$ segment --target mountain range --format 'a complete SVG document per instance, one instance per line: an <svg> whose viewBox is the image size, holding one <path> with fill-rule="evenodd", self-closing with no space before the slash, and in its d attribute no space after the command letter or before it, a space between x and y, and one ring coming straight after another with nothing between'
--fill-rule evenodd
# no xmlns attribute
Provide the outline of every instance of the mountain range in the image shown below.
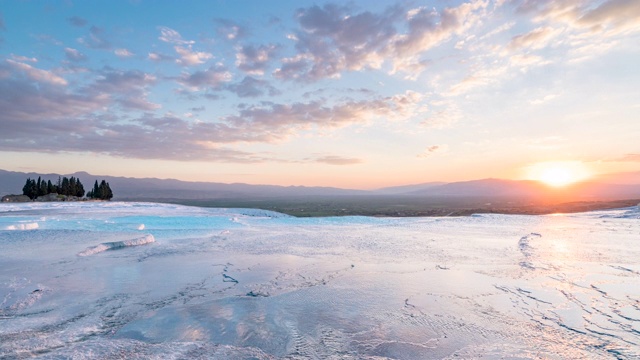
<svg viewBox="0 0 640 360"><path fill-rule="evenodd" d="M73 176L81 180L87 190L95 180L107 180L114 192L114 200L199 200L265 198L336 197L379 197L383 196L429 198L486 198L532 200L544 199L548 202L575 201L603 201L640 198L640 172L603 175L592 181L578 183L562 187L552 187L536 181L526 180L486 179L448 183L438 182L389 187L375 190L361 190L324 187L261 185L238 183L191 182L172 179L136 178L94 175L84 172L78 172L71 174L47 174L29 173L0 170L0 196L10 194L20 194L26 179L39 177L56 182L59 176Z"/></svg>

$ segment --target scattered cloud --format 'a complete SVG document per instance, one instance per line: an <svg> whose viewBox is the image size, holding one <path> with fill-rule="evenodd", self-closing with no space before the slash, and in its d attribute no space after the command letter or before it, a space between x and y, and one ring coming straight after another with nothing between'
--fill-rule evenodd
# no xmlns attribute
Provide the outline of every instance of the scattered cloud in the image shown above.
<svg viewBox="0 0 640 360"><path fill-rule="evenodd" d="M157 28L160 30L160 35L158 39L164 42L180 45L191 45L195 43L195 41L185 40L182 37L177 31L167 27L161 26Z"/></svg>
<svg viewBox="0 0 640 360"><path fill-rule="evenodd" d="M108 104L108 97L98 94L76 94L68 92L65 88L53 85L49 82L35 83L29 79L13 76L11 77L0 77L0 106L3 110L0 114L0 122L3 130L0 136L1 147L6 150L15 149L29 150L32 146L36 150L50 151L57 148L44 145L46 135L64 138L77 131L82 131L85 127L84 116L89 113L100 109Z"/></svg>
<svg viewBox="0 0 640 360"><path fill-rule="evenodd" d="M431 145L433 146L428 146L423 152L417 155L417 157L422 158L430 157L431 156L436 153L440 153L447 152L448 150L448 145Z"/></svg>
<svg viewBox="0 0 640 360"><path fill-rule="evenodd" d="M172 57L167 55L166 55L159 53L152 52L148 53L148 59L155 62L169 61L173 61L176 59Z"/></svg>
<svg viewBox="0 0 640 360"><path fill-rule="evenodd" d="M282 60L283 65L273 74L279 78L312 81L324 78L335 78L340 76L343 71L359 71L369 69L380 69L386 61L392 65L392 72L414 73L423 71L428 61L422 57L426 51L432 49L455 36L461 36L480 20L482 12L487 5L485 1L472 1L453 8L447 8L439 12L431 8L423 7L407 9L400 5L393 6L378 14L367 11L353 14L349 7L330 4L299 9L296 18L300 27L291 37L299 54Z"/></svg>
<svg viewBox="0 0 640 360"><path fill-rule="evenodd" d="M121 58L125 58L130 57L135 55L127 49L123 48L119 48L114 51L115 55Z"/></svg>
<svg viewBox="0 0 640 360"><path fill-rule="evenodd" d="M28 64L21 62L15 61L10 59L6 59L6 63L13 69L20 72L24 73L28 77L33 80L40 82L47 83L53 85L63 86L67 85L67 81L63 78L50 71L45 70L36 68Z"/></svg>
<svg viewBox="0 0 640 360"><path fill-rule="evenodd" d="M270 62L279 49L279 47L275 45L262 45L258 46L246 45L239 48L236 54L236 62L235 64L238 69L252 75L263 75Z"/></svg>
<svg viewBox="0 0 640 360"><path fill-rule="evenodd" d="M417 111L422 100L421 95L411 92L388 97L365 100L346 100L340 103L332 105L320 100L303 103L298 102L291 104L264 103L260 105L249 106L240 110L238 114L226 117L225 121L237 128L251 129L259 134L258 138L262 141L273 141L285 139L294 132L301 130L307 130L315 127L322 128L339 128L354 124L365 123L375 119L382 118L388 121L405 119L420 115Z"/></svg>
<svg viewBox="0 0 640 360"><path fill-rule="evenodd" d="M213 21L217 24L217 33L226 39L233 41L242 39L246 37L249 33L248 29L244 26L232 20L218 18Z"/></svg>
<svg viewBox="0 0 640 360"><path fill-rule="evenodd" d="M106 50L110 49L112 45L109 40L107 40L104 29L95 26L91 26L89 30L89 35L78 39L78 42L84 45L89 48Z"/></svg>
<svg viewBox="0 0 640 360"><path fill-rule="evenodd" d="M70 24L77 27L82 27L86 26L88 22L87 21L86 19L77 16L73 16L67 19Z"/></svg>
<svg viewBox="0 0 640 360"><path fill-rule="evenodd" d="M191 66L201 64L208 60L213 58L212 54L204 52L193 51L191 46L185 47L179 46L175 46L175 50L180 58L176 60L176 64L177 63L184 66Z"/></svg>
<svg viewBox="0 0 640 360"><path fill-rule="evenodd" d="M546 1L522 0L515 1L517 10L521 13L533 14L533 20L539 22L549 21L564 24L574 28L584 30L595 36L612 36L622 33L640 31L640 3L634 0L605 0L594 7L593 2L583 1Z"/></svg>
<svg viewBox="0 0 640 360"><path fill-rule="evenodd" d="M79 50L71 48L65 48L64 50L66 59L72 62L80 62L85 61L88 59L86 55L80 52Z"/></svg>
<svg viewBox="0 0 640 360"><path fill-rule="evenodd" d="M156 78L152 75L140 71L134 70L123 71L109 68L105 68L98 73L98 79L86 89L87 92L97 94L107 95L123 108L129 110L134 110L149 111L159 109L160 105L151 102L147 100L147 88L156 83Z"/></svg>
<svg viewBox="0 0 640 360"><path fill-rule="evenodd" d="M182 85L193 91L199 91L205 89L210 89L219 90L224 83L231 81L232 75L228 69L221 64L216 64L203 71L197 71L191 74L185 73L176 80Z"/></svg>
<svg viewBox="0 0 640 360"><path fill-rule="evenodd" d="M594 9L584 12L577 22L588 27L593 31L601 31L608 28L613 30L614 33L626 31L640 31L640 2L632 0L609 0L602 3Z"/></svg>
<svg viewBox="0 0 640 360"><path fill-rule="evenodd" d="M34 63L38 62L38 59L34 57L29 57L12 54L10 54L11 59L20 62L29 62Z"/></svg>
<svg viewBox="0 0 640 360"><path fill-rule="evenodd" d="M549 41L559 34L561 30L550 28L552 27L539 27L525 34L518 35L513 37L510 42L506 47L511 50L516 50L524 48L530 48L537 49L542 48L548 45Z"/></svg>
<svg viewBox="0 0 640 360"><path fill-rule="evenodd" d="M243 98L246 97L255 97L264 96L266 93L270 96L275 96L281 94L281 92L264 80L260 80L250 76L246 76L241 82L227 85L226 90L234 93L238 96Z"/></svg>

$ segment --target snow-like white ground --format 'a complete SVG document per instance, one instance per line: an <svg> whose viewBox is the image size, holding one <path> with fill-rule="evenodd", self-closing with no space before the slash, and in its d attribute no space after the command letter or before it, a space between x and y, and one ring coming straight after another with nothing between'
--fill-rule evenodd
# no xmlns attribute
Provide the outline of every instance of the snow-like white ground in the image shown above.
<svg viewBox="0 0 640 360"><path fill-rule="evenodd" d="M356 217L299 219L259 210L198 208L146 203L35 203L0 205L0 358L203 359L339 358L404 359L557 359L640 358L640 211L636 208L556 216L520 216L486 215L446 218L378 218Z"/></svg>

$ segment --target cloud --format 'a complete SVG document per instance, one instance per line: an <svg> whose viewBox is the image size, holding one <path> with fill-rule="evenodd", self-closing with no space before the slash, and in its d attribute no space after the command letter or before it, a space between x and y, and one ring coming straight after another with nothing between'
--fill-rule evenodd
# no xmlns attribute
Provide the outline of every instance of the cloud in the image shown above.
<svg viewBox="0 0 640 360"><path fill-rule="evenodd" d="M587 11L578 19L578 23L590 27L594 31L599 31L605 28L613 28L617 30L616 32L621 31L632 30L636 31L640 30L640 2L633 0L610 0L602 3L594 9Z"/></svg>
<svg viewBox="0 0 640 360"><path fill-rule="evenodd" d="M38 59L34 57L29 58L29 57L12 54L10 54L11 59L20 62L30 62L34 63L38 62Z"/></svg>
<svg viewBox="0 0 640 360"><path fill-rule="evenodd" d="M51 84L52 85L64 86L67 85L67 81L63 78L57 75L50 71L39 69L27 64L9 59L6 59L6 62L13 70L22 72L29 78L38 82Z"/></svg>
<svg viewBox="0 0 640 360"><path fill-rule="evenodd" d="M525 34L518 35L513 37L507 47L508 49L513 50L517 50L523 48L528 48L539 49L545 47L551 39L558 35L562 31L548 27L539 27Z"/></svg>
<svg viewBox="0 0 640 360"><path fill-rule="evenodd" d="M21 76L23 71L34 71L21 65L6 62L0 65L8 73L0 78L0 125L3 130L0 136L0 150L53 152L64 151L97 153L129 158L220 161L250 163L276 160L233 149L247 143L268 143L282 141L299 132L312 128L337 128L355 124L363 124L375 119L390 121L414 116L422 98L419 94L409 92L393 96L362 100L345 99L336 103L330 103L325 100L302 103L284 104L262 102L258 105L246 105L230 115L208 119L201 117L180 117L173 114L157 115L152 112L159 107L146 99L147 92L157 81L154 76L135 70L119 70L106 67L93 74L98 79L74 92L68 87L61 87L45 81L36 84L30 77ZM213 67L207 70L184 76L182 81L193 86L203 87L222 86L225 82L225 69ZM332 164L355 164L357 159L328 155L319 157L317 161ZM141 115L123 114L113 110L115 105L127 110L144 111ZM190 109L202 113L204 107ZM15 66L21 67L20 72L15 71Z"/></svg>
<svg viewBox="0 0 640 360"><path fill-rule="evenodd" d="M270 85L267 81L254 78L250 76L246 76L240 83L231 84L227 85L225 89L236 94L237 96L242 97L255 97L262 96L266 93L270 96L276 96L282 93L274 87Z"/></svg>
<svg viewBox="0 0 640 360"><path fill-rule="evenodd" d="M219 90L223 84L228 82L232 79L232 75L225 67L220 64L212 65L209 69L202 71L197 71L191 74L184 73L177 80L179 83L193 91L198 91L209 88L210 89Z"/></svg>
<svg viewBox="0 0 640 360"><path fill-rule="evenodd" d="M324 156L311 160L314 162L322 163L332 165L350 165L359 164L363 162L361 159L338 156L334 156L328 155L330 156Z"/></svg>
<svg viewBox="0 0 640 360"><path fill-rule="evenodd" d="M224 19L218 18L213 21L218 25L216 29L219 35L223 36L226 40L239 40L245 38L249 33L248 29L244 26L234 21L228 19Z"/></svg>
<svg viewBox="0 0 640 360"><path fill-rule="evenodd" d="M47 83L35 84L31 81L14 76L0 78L0 106L3 110L0 114L0 125L3 130L0 136L1 146L5 149L17 148L49 151L57 148L47 146L41 143L48 135L67 138L77 131L82 131L85 125L83 118L86 114L100 109L108 104L108 97L98 94L73 94L58 86L54 86Z"/></svg>
<svg viewBox="0 0 640 360"><path fill-rule="evenodd" d="M332 78L339 77L343 71L359 71L369 69L380 69L384 63L391 63L393 72L415 73L423 71L428 60L421 57L429 50L456 36L461 35L479 21L482 10L487 6L484 1L472 1L453 8L447 8L439 12L427 7L410 9L399 5L393 6L380 13L374 13L367 11L355 13L348 7L330 4L299 9L296 15L299 27L291 37L296 43L297 55L283 59L283 65L273 73L279 78L312 81L324 78Z"/></svg>
<svg viewBox="0 0 640 360"><path fill-rule="evenodd" d="M158 39L164 42L180 45L191 45L195 43L195 41L188 40L184 40L180 34L177 31L167 27L161 26L157 28L160 30L160 35Z"/></svg>
<svg viewBox="0 0 640 360"><path fill-rule="evenodd" d="M314 128L339 128L354 124L360 124L368 122L374 119L383 118L388 121L407 119L416 116L421 116L418 110L422 98L419 94L411 92L388 97L365 100L347 100L330 106L323 101L313 101L305 103L282 104L266 103L251 106L241 109L237 115L232 115L225 118L226 122L237 128L252 129L247 135L261 141L274 141L281 140L298 131Z"/></svg>
<svg viewBox="0 0 640 360"><path fill-rule="evenodd" d="M564 24L576 29L585 30L598 38L612 36L622 33L640 31L640 2L633 0L606 0L593 7L593 2L583 1L547 1L524 0L515 2L519 12L533 14L536 22L550 21Z"/></svg>
<svg viewBox="0 0 640 360"><path fill-rule="evenodd" d="M211 53L193 51L191 46L185 47L175 46L175 50L178 54L181 57L175 61L177 63L184 66L189 66L201 64L210 59L214 57Z"/></svg>
<svg viewBox="0 0 640 360"><path fill-rule="evenodd" d="M106 50L111 48L111 43L106 38L104 29L95 26L91 26L89 30L90 31L89 35L78 39L78 42L90 48L95 49L99 49Z"/></svg>
<svg viewBox="0 0 640 360"><path fill-rule="evenodd" d="M121 49L117 49L114 51L115 55L121 58L125 58L130 57L135 55L128 50L129 49L119 48Z"/></svg>
<svg viewBox="0 0 640 360"><path fill-rule="evenodd" d="M64 48L65 56L69 61L74 62L79 62L86 61L88 57L76 49L70 48Z"/></svg>
<svg viewBox="0 0 640 360"><path fill-rule="evenodd" d="M70 24L77 27L84 27L88 23L86 19L77 16L73 16L67 19Z"/></svg>
<svg viewBox="0 0 640 360"><path fill-rule="evenodd" d="M107 95L123 108L129 110L136 110L149 111L159 109L160 105L151 102L146 99L147 95L147 88L156 83L156 77L137 70L122 71L109 68L105 68L98 73L99 77L95 82L84 90L89 93Z"/></svg>
<svg viewBox="0 0 640 360"><path fill-rule="evenodd" d="M148 53L148 59L155 62L168 61L173 61L175 60L173 57L166 55L158 53L157 53L152 52Z"/></svg>
<svg viewBox="0 0 640 360"><path fill-rule="evenodd" d="M431 156L436 153L442 153L448 151L448 145L431 145L433 146L428 146L422 153L417 155L417 157L422 158L430 157Z"/></svg>
<svg viewBox="0 0 640 360"><path fill-rule="evenodd" d="M236 64L237 68L251 75L263 75L270 62L279 49L279 47L275 45L262 45L257 47L250 45L246 45L239 48L236 54Z"/></svg>

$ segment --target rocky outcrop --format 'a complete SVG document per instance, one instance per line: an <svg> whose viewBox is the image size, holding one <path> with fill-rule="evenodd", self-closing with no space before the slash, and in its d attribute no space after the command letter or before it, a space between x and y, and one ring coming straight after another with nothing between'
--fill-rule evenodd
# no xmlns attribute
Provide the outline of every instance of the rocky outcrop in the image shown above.
<svg viewBox="0 0 640 360"><path fill-rule="evenodd" d="M1 201L2 203L11 202L30 202L31 200L28 196L24 195L7 195L2 197Z"/></svg>

